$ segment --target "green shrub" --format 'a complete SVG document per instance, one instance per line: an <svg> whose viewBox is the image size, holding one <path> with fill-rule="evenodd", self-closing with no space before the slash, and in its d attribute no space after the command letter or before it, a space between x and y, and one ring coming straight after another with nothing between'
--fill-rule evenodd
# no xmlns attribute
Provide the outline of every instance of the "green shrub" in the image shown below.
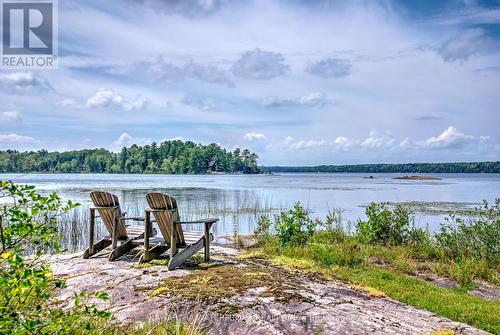
<svg viewBox="0 0 500 335"><path fill-rule="evenodd" d="M436 259L442 259L443 255L442 250L437 247L434 242L428 229L424 229L414 227L409 230L405 243L408 245L410 251L413 258L422 259Z"/></svg>
<svg viewBox="0 0 500 335"><path fill-rule="evenodd" d="M331 229L326 230L320 230L315 233L310 239L311 244L312 243L331 244L351 239L351 236L348 235L341 230L333 229Z"/></svg>
<svg viewBox="0 0 500 335"><path fill-rule="evenodd" d="M387 204L383 203L376 203L372 202L366 209L367 221L358 220L357 225L357 235L362 242L369 243L378 243L401 244L407 241L409 236L412 217L412 212L406 207L399 205L393 210L387 207Z"/></svg>
<svg viewBox="0 0 500 335"><path fill-rule="evenodd" d="M0 334L88 334L95 330L100 321L109 317L109 313L98 309L94 304L88 304L89 298L107 299L107 294L99 292L88 294L84 292L74 296L73 309L65 310L55 307L49 308L48 303L54 289L64 286L64 282L54 279L43 252L57 252L60 248L56 217L61 214L77 206L69 201L65 205L55 193L48 196L37 194L33 186L17 185L11 182L0 181L0 199L4 200L0 208Z"/></svg>
<svg viewBox="0 0 500 335"><path fill-rule="evenodd" d="M268 238L271 234L271 231L272 223L268 215L262 215L257 223L257 226L255 230L254 229L254 234L257 238L262 239Z"/></svg>
<svg viewBox="0 0 500 335"><path fill-rule="evenodd" d="M445 250L448 257L460 262L466 259L486 260L492 266L496 267L500 265L500 199L496 199L495 204L491 206L484 200L483 205L474 209L467 218L458 217L451 214L441 226L441 231L435 237L438 246Z"/></svg>
<svg viewBox="0 0 500 335"><path fill-rule="evenodd" d="M298 201L294 206L294 208L280 213L280 214L276 219L276 233L278 241L281 245L292 245L296 246L305 245L308 240L316 231L318 225L317 221L311 219L300 203Z"/></svg>
<svg viewBox="0 0 500 335"><path fill-rule="evenodd" d="M342 266L354 267L365 263L367 259L366 251L357 243L350 242L352 243L343 243L340 245L328 245L312 243L307 247L307 256L323 266L328 267L333 265Z"/></svg>

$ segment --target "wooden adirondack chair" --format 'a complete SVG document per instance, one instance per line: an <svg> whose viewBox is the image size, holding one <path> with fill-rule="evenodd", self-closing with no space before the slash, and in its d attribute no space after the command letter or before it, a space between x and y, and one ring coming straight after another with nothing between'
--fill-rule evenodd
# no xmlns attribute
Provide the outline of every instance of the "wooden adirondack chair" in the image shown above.
<svg viewBox="0 0 500 335"><path fill-rule="evenodd" d="M139 262L149 261L160 256L164 252L170 249L170 260L168 266L169 270L175 269L184 263L190 257L203 248L204 248L204 260L210 261L210 241L213 240L213 235L209 233L212 225L219 220L213 218L194 221L181 221L180 218L176 201L174 198L166 194L154 192L147 194L147 200L150 207L145 210L145 220L144 253ZM151 228L151 213L152 213L159 227L163 240L156 239L156 241L150 238L148 233ZM181 224L199 224L204 226L204 232L196 233L188 231L183 231ZM150 250L150 244L155 244ZM179 252L178 253L178 249L183 249Z"/></svg>
<svg viewBox="0 0 500 335"><path fill-rule="evenodd" d="M109 256L110 261L115 260L129 251L143 243L138 241L144 237L144 225L129 226L125 225L126 220L140 221L144 221L144 217L127 217L126 212L122 212L118 199L115 195L107 192L95 191L90 194L94 206L89 208L90 214L89 239L89 247L84 251L83 258L87 259L109 246L112 245L112 251ZM95 219L99 217L102 219L109 233L109 236L100 240L94 244ZM150 236L157 233L154 231L150 231ZM99 214L96 218L95 211L97 210Z"/></svg>

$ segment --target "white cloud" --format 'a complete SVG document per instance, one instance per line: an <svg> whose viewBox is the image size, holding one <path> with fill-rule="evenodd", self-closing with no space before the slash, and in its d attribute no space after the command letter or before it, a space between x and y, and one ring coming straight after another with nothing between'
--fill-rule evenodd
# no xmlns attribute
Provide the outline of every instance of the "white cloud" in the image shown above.
<svg viewBox="0 0 500 335"><path fill-rule="evenodd" d="M169 61L163 56L159 56L155 60L138 64L137 71L144 72L143 66L145 67L147 73L155 80L170 83L193 79L214 84L224 85L230 87L234 87L235 85L226 71L215 65L204 65L192 62L181 65L177 65Z"/></svg>
<svg viewBox="0 0 500 335"><path fill-rule="evenodd" d="M461 62L466 61L472 56L485 51L489 48L490 40L486 37L483 29L479 28L472 28L464 31L460 34L451 38L442 45L438 52L442 57L444 61L448 62L461 61Z"/></svg>
<svg viewBox="0 0 500 335"><path fill-rule="evenodd" d="M346 151L352 149L360 148L361 141L356 139L351 139L343 136L339 136L332 141L327 139L311 140L301 140L294 142L292 138L289 136L285 142L291 149L309 149L316 148L320 149L322 148L332 150L342 151Z"/></svg>
<svg viewBox="0 0 500 335"><path fill-rule="evenodd" d="M106 130L126 130L129 134L156 139L181 135L187 139L195 133L198 140L236 145L238 140L249 146L266 145L260 153L262 163L290 164L299 162L304 164L384 161L483 160L492 158L492 153L477 150L474 142L464 150L426 150L421 145L431 136L436 137L451 124L479 141L479 135L490 135L493 143L499 142L500 101L496 88L500 87L499 52L472 53L468 61L458 65L456 41L444 43L456 34L475 25L436 25L425 11L416 13L419 19L413 20L403 13L405 6L387 6L379 2L360 1L353 3L336 2L329 5L307 2L259 1L241 2L227 1L217 10L199 19L184 14L187 2L154 0L90 1L77 0L62 6L61 25L66 28L61 41L71 52L62 57L58 71L31 71L49 80L59 94L37 94L20 99L5 93L0 83L1 111L17 109L35 118L23 126L23 132L7 128L2 130L54 141L62 129L70 130L59 140L71 147L90 135L95 144L113 142L116 138L106 140ZM144 112L122 112L126 117L116 118L117 113L105 114L105 109L66 114L51 107L55 101L70 98L77 99L60 105L66 108L86 107L87 100L100 87L116 89L123 97L133 98L139 92L152 101ZM257 77L279 76L272 80L246 80L233 74L232 65L241 61L243 52L257 48L278 54L278 71L270 70L266 61L262 72L256 65ZM274 96L268 101L278 104L291 100L294 104L310 92L321 92L335 102L335 108L300 106L287 109L260 109L263 97ZM391 149L361 147L370 129L391 130L397 138ZM316 145L318 155L290 155L282 139L289 134L297 138L291 142L314 140L301 145ZM209 113L179 103L187 91L220 104ZM251 130L266 133L266 141L246 142L242 135ZM489 38L498 45L498 37L485 25L484 33L472 38ZM107 119L105 127L94 128L98 115ZM109 68L114 65L124 69L120 75L110 75ZM455 64L446 63L437 51L442 46L442 55L455 60ZM174 132L167 126L173 118L177 121ZM497 10L487 15L492 20L499 17ZM282 146L278 149L267 147L278 142ZM233 80L239 87L226 89ZM173 102L172 108L165 107L163 101ZM438 123L428 116L442 116ZM159 127L149 127L152 119ZM444 8L440 13L447 15L450 11ZM147 82L154 78L162 84ZM157 62L156 55L166 55ZM44 120L46 127L38 126ZM88 17L94 18L89 26ZM418 48L419 44L430 48ZM13 73L1 70L1 74Z"/></svg>
<svg viewBox="0 0 500 335"><path fill-rule="evenodd" d="M480 135L479 140L481 143L485 143L491 141L491 137L489 136L481 136Z"/></svg>
<svg viewBox="0 0 500 335"><path fill-rule="evenodd" d="M244 139L248 141L258 141L265 140L266 138L265 134L253 132L249 132L244 135Z"/></svg>
<svg viewBox="0 0 500 335"><path fill-rule="evenodd" d="M318 147L322 147L330 144L331 143L325 140L301 140L292 145L292 147L295 149L305 149Z"/></svg>
<svg viewBox="0 0 500 335"><path fill-rule="evenodd" d="M268 97L262 101L262 105L269 108L278 107L303 106L317 106L326 104L328 101L325 94L321 92L314 92L307 95L298 98L292 99L280 99L276 97Z"/></svg>
<svg viewBox="0 0 500 335"><path fill-rule="evenodd" d="M197 96L189 94L188 93L181 101L182 103L186 105L195 107L200 109L201 110L207 111L212 109L216 107L217 104L211 99L204 97Z"/></svg>
<svg viewBox="0 0 500 335"><path fill-rule="evenodd" d="M216 11L221 8L223 1L219 0L176 0L172 1L156 0L133 0L142 6L144 5L152 8L156 11L157 10L169 15L174 14L180 14L189 17L195 17L204 16L212 13Z"/></svg>
<svg viewBox="0 0 500 335"><path fill-rule="evenodd" d="M361 141L361 146L367 148L372 148L389 147L393 146L395 140L391 133L387 131L383 134L379 134L376 130L371 130L368 137L362 143Z"/></svg>
<svg viewBox="0 0 500 335"><path fill-rule="evenodd" d="M0 147L7 149L21 149L32 148L40 144L40 141L32 137L15 134L11 133L12 134L0 134Z"/></svg>
<svg viewBox="0 0 500 335"><path fill-rule="evenodd" d="M316 92L300 97L296 102L300 105L304 105L311 106L322 104L326 102L326 96L324 93L320 92Z"/></svg>
<svg viewBox="0 0 500 335"><path fill-rule="evenodd" d="M11 73L0 73L0 89L13 94L33 94L53 91L52 87L48 81L39 75L32 72L15 72Z"/></svg>
<svg viewBox="0 0 500 335"><path fill-rule="evenodd" d="M343 136L338 136L333 142L334 145L338 148L344 150L348 149L355 146L359 144L359 141L354 139L350 139Z"/></svg>
<svg viewBox="0 0 500 335"><path fill-rule="evenodd" d="M321 60L314 63L309 64L306 68L306 72L324 78L337 78L344 77L349 75L351 71L351 64L348 60L333 58L327 58Z"/></svg>
<svg viewBox="0 0 500 335"><path fill-rule="evenodd" d="M287 146L288 145L292 143L293 141L293 137L289 136L286 136L284 142Z"/></svg>
<svg viewBox="0 0 500 335"><path fill-rule="evenodd" d="M74 99L68 98L70 99L65 99L56 103L57 108L58 107L67 108L73 108L71 109L77 108L81 108L85 107L85 105L80 103Z"/></svg>
<svg viewBox="0 0 500 335"><path fill-rule="evenodd" d="M134 144L141 146L147 145L152 143L154 141L150 138L143 138L133 137L131 136L127 133L122 133L117 140L112 143L112 147L115 149L120 149L123 147L129 147L133 145Z"/></svg>
<svg viewBox="0 0 500 335"><path fill-rule="evenodd" d="M22 121L22 117L20 113L17 111L7 111L3 112L0 112L0 122L20 122Z"/></svg>
<svg viewBox="0 0 500 335"><path fill-rule="evenodd" d="M443 161L443 157L454 157L451 161L457 161L470 159L470 153L479 154L488 154L489 159L495 159L494 157L500 149L500 144L488 136L473 137L462 133L453 127L449 127L439 136L417 141L413 140L409 137L397 140L389 131L379 132L372 130L366 138L351 138L344 136L339 136L333 139L322 137L311 139L295 139L289 136L280 142L269 141L265 151L259 156L271 156L279 155L283 157L306 157L300 160L301 164L330 164L336 160L341 160L346 163L380 162L392 162L395 156L401 161L418 161L418 157L425 157L430 161ZM293 155L294 150L308 153L300 155ZM331 158L325 160L325 156Z"/></svg>
<svg viewBox="0 0 500 335"><path fill-rule="evenodd" d="M341 136L337 137L334 141L334 143L340 146L346 146L349 142L349 141L346 137Z"/></svg>
<svg viewBox="0 0 500 335"><path fill-rule="evenodd" d="M260 156L264 156L299 157L301 164L331 164L339 159L345 164L372 162L386 163L393 161L394 157L399 157L399 161L419 161L414 157L427 157L428 161L438 162L443 161L443 157L455 157L451 161L461 161L468 160L471 152L489 154L493 160L500 150L500 144L488 136L481 136L477 138L461 133L451 126L437 137L433 137L427 140L415 141L408 137L397 141L389 132L379 133L375 131L371 131L368 137L364 139L349 138L344 136L339 136L332 140L327 138L305 139L295 139L290 136L285 137L281 142L270 141ZM293 154L294 150L306 153L301 155ZM286 164L296 164L293 160ZM323 158L330 157L329 161ZM272 164L283 164L278 162ZM463 150L466 145L467 150Z"/></svg>
<svg viewBox="0 0 500 335"><path fill-rule="evenodd" d="M291 69L285 62L285 59L283 55L279 53L264 51L258 48L251 51L247 51L243 53L238 61L234 63L231 70L235 76L247 79L267 80L284 75Z"/></svg>
<svg viewBox="0 0 500 335"><path fill-rule="evenodd" d="M454 148L461 147L467 144L472 142L475 138L473 136L464 134L458 131L455 127L451 126L436 137L432 137L428 139L423 143L423 147L428 148L436 149L447 148Z"/></svg>
<svg viewBox="0 0 500 335"><path fill-rule="evenodd" d="M134 99L131 99L124 97L114 90L111 89L101 88L92 97L87 100L86 105L89 108L107 108L114 107L123 109L125 111L134 111L141 110L145 108L148 102L146 98L139 96Z"/></svg>
<svg viewBox="0 0 500 335"><path fill-rule="evenodd" d="M234 87L234 84L225 71L213 65L201 65L192 62L184 66L185 74L187 78L191 78L210 83L220 84L225 85L229 87Z"/></svg>
<svg viewBox="0 0 500 335"><path fill-rule="evenodd" d="M433 20L438 24L444 25L471 24L496 24L500 23L500 8L490 7L471 6L471 7L457 12L453 12Z"/></svg>
<svg viewBox="0 0 500 335"><path fill-rule="evenodd" d="M404 138L399 144L399 147L405 149L410 148L415 146L415 143L408 137Z"/></svg>

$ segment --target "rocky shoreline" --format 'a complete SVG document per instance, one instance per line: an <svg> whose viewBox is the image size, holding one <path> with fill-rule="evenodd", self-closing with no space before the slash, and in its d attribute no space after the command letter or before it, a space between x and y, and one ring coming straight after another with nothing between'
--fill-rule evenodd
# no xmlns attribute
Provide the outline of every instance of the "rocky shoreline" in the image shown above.
<svg viewBox="0 0 500 335"><path fill-rule="evenodd" d="M488 334L483 331L462 323L450 320L360 288L322 278L318 276L273 265L261 259L250 259L240 255L238 250L222 246L214 246L212 251L214 255L212 263L204 263L195 259L184 268L169 272L161 262L144 266L138 264L136 254L130 254L118 261L108 262L105 255L88 260L82 260L79 253L54 256L50 262L55 275L66 280L67 286L58 292L54 304L68 304L74 292L104 290L109 293L110 301L100 302L101 306L109 309L121 324L149 321L155 322L174 317L189 323L198 323L210 334L230 333L235 334L302 334L306 333L323 334L434 334L445 331L455 334Z"/></svg>

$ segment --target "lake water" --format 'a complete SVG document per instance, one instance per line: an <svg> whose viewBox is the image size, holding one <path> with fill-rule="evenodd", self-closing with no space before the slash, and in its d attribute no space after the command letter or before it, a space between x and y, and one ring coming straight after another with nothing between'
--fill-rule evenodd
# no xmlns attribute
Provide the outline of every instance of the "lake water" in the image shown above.
<svg viewBox="0 0 500 335"><path fill-rule="evenodd" d="M491 202L500 197L500 174L438 174L439 180L414 181L393 179L403 174L375 174L373 179L364 178L369 174L283 174L272 175L116 175L94 174L31 174L27 175L11 174L0 174L0 179L35 185L43 193L56 192L63 198L79 202L82 206L73 213L68 223L61 228L65 237L65 243L70 250L79 250L86 247L86 238L88 211L90 203L89 193L93 190L104 190L114 193L119 197L123 208L131 215L142 215L146 204L145 196L148 192L155 191L165 192L177 198L182 218L188 220L204 217L218 217L221 221L214 226L214 234L221 243L224 236L233 235L236 231L240 234L249 234L253 231L261 215L278 213L280 209L290 208L295 202L300 201L310 212L313 217L324 218L332 210L341 210L343 223L346 227L353 226L358 218L364 218L364 206L372 201L379 202L398 202L419 201L437 203L454 203L471 206L478 204L484 199ZM443 214L417 213L415 217L415 224L436 231L443 220ZM97 234L105 234L101 226Z"/></svg>

